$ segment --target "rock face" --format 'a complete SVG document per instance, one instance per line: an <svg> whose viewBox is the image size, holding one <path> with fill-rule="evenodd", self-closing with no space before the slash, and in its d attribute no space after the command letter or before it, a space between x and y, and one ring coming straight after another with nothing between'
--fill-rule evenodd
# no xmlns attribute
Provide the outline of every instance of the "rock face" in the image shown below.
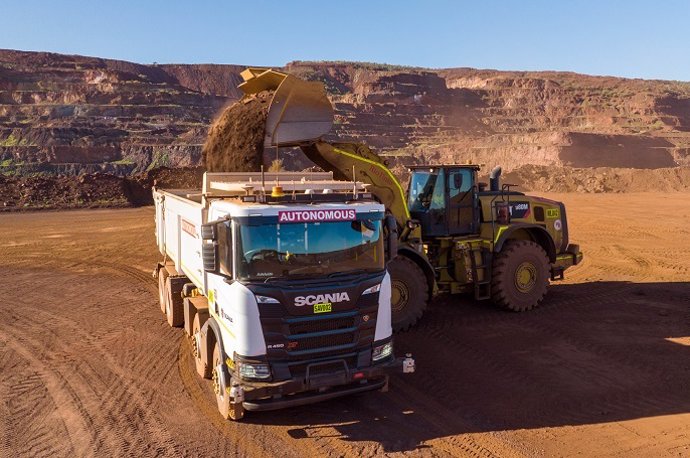
<svg viewBox="0 0 690 458"><path fill-rule="evenodd" d="M239 73L244 67L205 65L190 66L170 65L141 65L125 62L76 56L0 50L0 163L5 171L24 173L49 172L64 174L107 172L118 174L134 174L159 166L180 167L198 165L201 160L201 149L210 122L223 105L240 97L235 86L240 83Z"/></svg>
<svg viewBox="0 0 690 458"><path fill-rule="evenodd" d="M283 69L307 79L324 81L337 110L331 139L364 141L398 165L419 162L474 162L488 165L502 164L507 172L530 164L545 167L608 167L653 169L690 165L690 83L636 80L549 72L507 72L467 69L430 70L370 64L293 62ZM143 65L120 61L54 54L0 50L0 174L33 174L37 172L66 175L101 172L127 176L160 166L179 167L201 165L201 152L210 124L225 106L239 99L240 72L245 66L223 65ZM305 166L306 159L293 156L287 162L292 168Z"/></svg>

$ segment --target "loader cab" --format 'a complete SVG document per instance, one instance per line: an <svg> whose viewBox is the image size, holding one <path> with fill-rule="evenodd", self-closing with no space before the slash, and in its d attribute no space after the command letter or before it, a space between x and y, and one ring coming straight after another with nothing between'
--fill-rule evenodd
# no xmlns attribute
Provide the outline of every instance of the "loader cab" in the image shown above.
<svg viewBox="0 0 690 458"><path fill-rule="evenodd" d="M466 235L479 232L479 218L477 188L477 173L480 167L471 165L449 165L447 166L415 166L410 168L411 174L408 190L408 207L412 219L420 221L422 232L425 237Z"/></svg>

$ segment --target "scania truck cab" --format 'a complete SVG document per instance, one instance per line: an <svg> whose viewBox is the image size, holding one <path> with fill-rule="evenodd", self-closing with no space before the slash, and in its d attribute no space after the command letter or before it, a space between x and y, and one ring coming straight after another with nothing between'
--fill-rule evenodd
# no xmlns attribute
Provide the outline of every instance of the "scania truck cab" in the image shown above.
<svg viewBox="0 0 690 458"><path fill-rule="evenodd" d="M385 265L390 253L396 253L396 238L383 235L396 229L395 220L385 217L385 207L373 199L360 183L332 181L332 176L297 177L290 174L206 174L202 193L154 190L158 245L164 258L156 270L159 279L161 307L171 325L183 325L189 336L198 374L211 379L219 410L225 418L241 419L245 412L285 408L369 390L387 390L389 370L404 366L408 372L413 370L413 359L394 359L391 323L391 281ZM259 193L253 191L268 178L284 184L266 192L264 183Z"/></svg>

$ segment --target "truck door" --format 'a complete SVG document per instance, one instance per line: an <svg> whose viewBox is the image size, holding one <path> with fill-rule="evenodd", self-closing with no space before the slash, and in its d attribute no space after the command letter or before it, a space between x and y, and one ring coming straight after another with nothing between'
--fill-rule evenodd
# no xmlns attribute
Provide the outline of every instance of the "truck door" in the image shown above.
<svg viewBox="0 0 690 458"><path fill-rule="evenodd" d="M452 168L446 170L448 186L448 215L449 235L463 235L476 233L477 229L475 219L476 216L475 205L476 196L474 178L474 170L467 168Z"/></svg>

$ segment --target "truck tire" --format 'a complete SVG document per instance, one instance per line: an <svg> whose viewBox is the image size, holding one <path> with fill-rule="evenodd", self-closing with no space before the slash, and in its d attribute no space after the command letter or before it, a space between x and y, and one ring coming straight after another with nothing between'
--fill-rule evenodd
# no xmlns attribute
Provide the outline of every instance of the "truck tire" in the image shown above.
<svg viewBox="0 0 690 458"><path fill-rule="evenodd" d="M200 321L200 316L197 312L193 321L191 340L192 340L192 353L194 357L197 374L203 378L207 379L211 378L212 367L207 362L202 352L202 345L203 345L200 331L202 324Z"/></svg>
<svg viewBox="0 0 690 458"><path fill-rule="evenodd" d="M509 310L518 312L530 310L538 305L544 297L548 288L550 271L548 256L542 247L533 241L517 240L509 240L504 246L503 250L494 257L491 288L492 292L492 301L501 307Z"/></svg>
<svg viewBox="0 0 690 458"><path fill-rule="evenodd" d="M159 268L158 275L159 301L161 312L165 314L167 306L167 300L168 294L166 288L168 273L165 267Z"/></svg>
<svg viewBox="0 0 690 458"><path fill-rule="evenodd" d="M169 277L166 280L166 302L165 313L168 323L172 327L181 327L184 323L184 303L180 293L181 293L181 288L174 287L173 282L173 278ZM179 277L173 277L176 279Z"/></svg>
<svg viewBox="0 0 690 458"><path fill-rule="evenodd" d="M218 410L224 419L241 420L244 415L244 410L241 404L235 404L231 402L231 399L226 386L221 381L221 379L218 374L219 366L221 363L221 354L219 341L218 343L217 339L214 348L212 361L213 367L212 379L214 392L216 396Z"/></svg>
<svg viewBox="0 0 690 458"><path fill-rule="evenodd" d="M419 320L426 309L429 295L426 276L420 267L406 256L398 255L387 265L391 278L392 295L391 299L392 319L392 327L394 332L399 332L407 330Z"/></svg>

